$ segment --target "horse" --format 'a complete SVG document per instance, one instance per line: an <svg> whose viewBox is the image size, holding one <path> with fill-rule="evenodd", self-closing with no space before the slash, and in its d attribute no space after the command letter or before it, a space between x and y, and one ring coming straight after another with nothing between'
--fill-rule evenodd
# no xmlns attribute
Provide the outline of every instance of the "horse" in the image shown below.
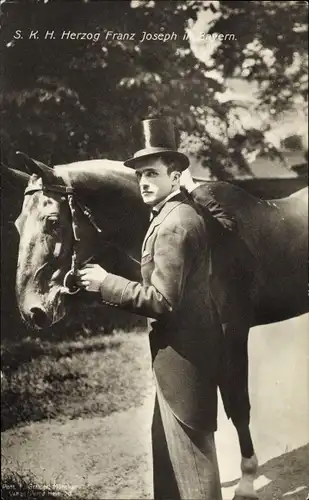
<svg viewBox="0 0 309 500"><path fill-rule="evenodd" d="M16 278L16 297L21 316L31 327L39 330L49 327L74 315L79 302L96 301L94 296L79 289L75 281L77 270L86 263L92 261L101 263L106 270L136 281L140 280L140 248L149 223L149 208L142 202L137 181L133 170L124 166L122 162L104 159L82 161L50 167L21 153L28 174L10 170L17 180L26 184L21 212L15 223L20 239ZM223 288L227 288L226 303L230 300L229 286L223 269L233 268L243 287L241 300L246 299L245 307L248 313L247 336L251 327L285 320L308 312L306 271L308 251L307 234L308 189L304 188L285 198L273 200L263 200L251 195L232 183L217 181L204 183L202 190L211 190L212 194L226 210L233 214L237 221L238 233L234 239L214 241L213 264L214 268L212 285L215 303L217 294ZM250 434L249 423L244 426L233 422L237 430L242 458L241 463L242 476L235 492L237 499L257 498L253 485L253 479L258 467ZM234 300L232 307L238 312L243 305ZM227 320L222 316L222 324Z"/></svg>

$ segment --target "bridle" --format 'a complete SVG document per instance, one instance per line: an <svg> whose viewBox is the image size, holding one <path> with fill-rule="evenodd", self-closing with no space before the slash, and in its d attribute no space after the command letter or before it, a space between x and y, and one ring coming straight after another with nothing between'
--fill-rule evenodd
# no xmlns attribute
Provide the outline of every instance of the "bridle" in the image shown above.
<svg viewBox="0 0 309 500"><path fill-rule="evenodd" d="M76 278L78 268L77 255L77 246L81 239L79 233L79 229L77 213L77 208L79 208L82 213L94 228L98 234L102 234L102 230L96 223L91 210L78 199L76 194L74 188L63 185L43 185L43 183L39 185L28 185L23 194L32 194L36 192L44 192L42 193L52 192L60 194L66 198L68 205L71 218L71 224L73 237L72 248L71 265L69 270L65 275L63 281L63 289L66 294L73 295L79 292L81 288L77 286L75 278ZM140 263L116 244L110 241L101 242L103 246L113 246L123 253L131 260L140 265ZM92 255L79 265L84 265L93 259L94 255Z"/></svg>

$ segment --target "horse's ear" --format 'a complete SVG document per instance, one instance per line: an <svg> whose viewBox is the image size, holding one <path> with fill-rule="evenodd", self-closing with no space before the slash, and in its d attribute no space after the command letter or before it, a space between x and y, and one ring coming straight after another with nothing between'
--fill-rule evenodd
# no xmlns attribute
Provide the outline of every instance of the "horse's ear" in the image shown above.
<svg viewBox="0 0 309 500"><path fill-rule="evenodd" d="M52 168L37 160L31 158L23 152L16 151L16 155L23 160L23 164L27 170L30 174L34 173L35 174L42 178L43 182L49 184L53 182L55 178L55 174Z"/></svg>
<svg viewBox="0 0 309 500"><path fill-rule="evenodd" d="M30 176L29 174L25 173L15 169L8 167L2 163L1 164L1 169L2 175L6 178L12 183L14 183L14 187L16 187L25 188L29 182Z"/></svg>

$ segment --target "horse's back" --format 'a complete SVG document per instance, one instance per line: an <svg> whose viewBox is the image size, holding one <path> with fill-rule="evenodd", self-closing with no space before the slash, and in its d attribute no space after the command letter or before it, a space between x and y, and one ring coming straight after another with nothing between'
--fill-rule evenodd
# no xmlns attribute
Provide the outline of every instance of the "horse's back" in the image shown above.
<svg viewBox="0 0 309 500"><path fill-rule="evenodd" d="M306 312L308 308L306 290L306 271L308 251L307 234L308 207L307 188L302 189L286 198L274 200L263 200L252 195L231 183L221 182L212 182L203 184L199 189L208 190L220 205L237 220L237 233L232 235L227 234L224 238L214 243L212 263L213 267L213 292L217 303L224 313L230 318L236 315L248 313L251 317L251 326L281 321Z"/></svg>

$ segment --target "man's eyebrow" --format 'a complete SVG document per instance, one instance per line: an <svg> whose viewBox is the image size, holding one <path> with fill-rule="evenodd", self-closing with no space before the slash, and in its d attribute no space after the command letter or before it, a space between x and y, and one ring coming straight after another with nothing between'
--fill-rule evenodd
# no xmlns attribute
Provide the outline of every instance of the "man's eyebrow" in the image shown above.
<svg viewBox="0 0 309 500"><path fill-rule="evenodd" d="M146 167L141 170L141 169L138 171L136 171L136 174L140 174L150 172L157 172L157 169L154 167Z"/></svg>

